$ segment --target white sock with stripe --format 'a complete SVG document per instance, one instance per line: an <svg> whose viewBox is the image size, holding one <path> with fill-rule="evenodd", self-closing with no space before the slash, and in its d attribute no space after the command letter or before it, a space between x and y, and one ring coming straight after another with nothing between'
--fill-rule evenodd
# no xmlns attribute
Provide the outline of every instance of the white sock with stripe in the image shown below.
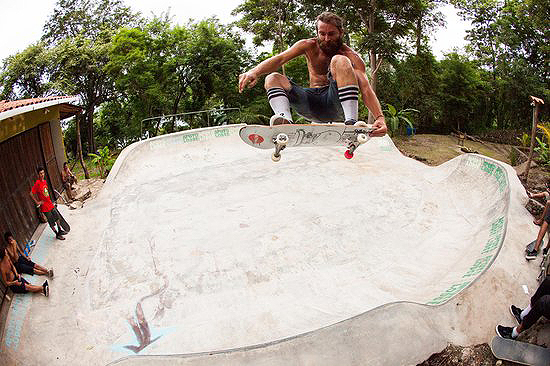
<svg viewBox="0 0 550 366"><path fill-rule="evenodd" d="M271 88L267 90L267 94L269 103L275 115L281 116L291 122L292 122L292 115L290 109L290 105L288 97L285 90L282 88L277 87L275 88Z"/></svg>
<svg viewBox="0 0 550 366"><path fill-rule="evenodd" d="M344 112L345 121L353 120L358 121L358 99L359 91L358 86L354 85L348 85L338 89L339 98Z"/></svg>
<svg viewBox="0 0 550 366"><path fill-rule="evenodd" d="M524 317L529 313L531 309L531 305L530 304L521 312L521 316L520 314L522 321Z"/></svg>

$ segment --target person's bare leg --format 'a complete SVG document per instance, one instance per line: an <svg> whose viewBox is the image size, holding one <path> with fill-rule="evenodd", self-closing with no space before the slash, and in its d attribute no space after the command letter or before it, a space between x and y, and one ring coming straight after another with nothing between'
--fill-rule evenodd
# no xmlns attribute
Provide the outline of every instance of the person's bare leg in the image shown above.
<svg viewBox="0 0 550 366"><path fill-rule="evenodd" d="M284 124L293 122L290 108L290 104L287 93L291 90L291 84L287 77L278 73L272 73L266 76L264 86L267 93L269 103L274 113L273 117L270 120L270 125Z"/></svg>
<svg viewBox="0 0 550 366"><path fill-rule="evenodd" d="M34 285L27 283L25 283L25 288L28 292L35 293L41 293L45 296L49 296L49 288L47 282L47 280L42 286ZM45 288L48 287L47 289Z"/></svg>
<svg viewBox="0 0 550 366"><path fill-rule="evenodd" d="M32 285L30 284L25 284L25 289L29 292L37 293L38 292L42 292L43 290L43 286Z"/></svg>
<svg viewBox="0 0 550 366"><path fill-rule="evenodd" d="M272 88L279 87L279 88L283 88L287 92L291 90L291 86L290 82L287 77L279 73L275 72L266 76L265 80L264 85L266 91Z"/></svg>
<svg viewBox="0 0 550 366"><path fill-rule="evenodd" d="M544 221L543 221L537 237L537 239L534 249L537 253L542 243L542 241L547 231L548 227L548 222Z"/></svg>
<svg viewBox="0 0 550 366"><path fill-rule="evenodd" d="M537 225L541 225L543 222L545 216L546 216L548 210L549 204L550 206L550 201L549 201L547 202L546 203L543 212L540 218L533 221L533 223Z"/></svg>
<svg viewBox="0 0 550 366"><path fill-rule="evenodd" d="M331 60L330 69L333 77L337 84L338 90L338 94L342 107L346 124L352 124L358 120L358 105L359 89L357 77L351 61L347 57L340 55L335 55Z"/></svg>
<svg viewBox="0 0 550 366"><path fill-rule="evenodd" d="M34 268L33 267L34 274L41 275L48 275L49 271L49 270L35 263Z"/></svg>
<svg viewBox="0 0 550 366"><path fill-rule="evenodd" d="M335 55L331 60L330 68L332 76L337 83L338 87L339 88L352 85L358 86L358 82L351 61L347 57L340 55Z"/></svg>

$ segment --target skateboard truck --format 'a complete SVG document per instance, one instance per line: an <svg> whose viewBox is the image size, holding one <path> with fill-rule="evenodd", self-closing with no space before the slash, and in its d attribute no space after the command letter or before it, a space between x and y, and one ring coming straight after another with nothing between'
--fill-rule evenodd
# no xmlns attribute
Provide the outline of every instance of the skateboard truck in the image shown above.
<svg viewBox="0 0 550 366"><path fill-rule="evenodd" d="M273 137L273 142L275 146L275 151L272 155L272 159L275 163L276 162L280 161L281 157L281 156L280 152L285 148L289 140L288 135L283 133L279 133L278 135Z"/></svg>
<svg viewBox="0 0 550 366"><path fill-rule="evenodd" d="M366 143L368 140L368 136L364 133L359 130L356 130L354 135L354 139L349 141L348 144L348 148L345 152L344 154L345 158L350 159L352 159L354 155L354 151L359 147L359 145Z"/></svg>

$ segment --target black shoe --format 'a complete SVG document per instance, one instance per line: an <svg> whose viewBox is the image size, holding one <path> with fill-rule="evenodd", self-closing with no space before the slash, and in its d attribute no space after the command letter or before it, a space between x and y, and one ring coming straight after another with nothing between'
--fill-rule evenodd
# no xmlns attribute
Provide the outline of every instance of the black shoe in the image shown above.
<svg viewBox="0 0 550 366"><path fill-rule="evenodd" d="M538 251L533 249L533 250L527 252L525 256L526 259L528 260L532 260L536 259L537 255L538 255Z"/></svg>
<svg viewBox="0 0 550 366"><path fill-rule="evenodd" d="M518 324L521 324L522 321L521 316L522 309L513 305L510 305L510 311L516 320Z"/></svg>
<svg viewBox="0 0 550 366"><path fill-rule="evenodd" d="M48 297L49 295L49 285L47 280L43 283L42 287L43 285L43 292L44 296Z"/></svg>
<svg viewBox="0 0 550 366"><path fill-rule="evenodd" d="M496 331L497 335L503 338L510 339L514 339L512 336L513 328L511 327L506 327L501 325L497 325L496 327Z"/></svg>
<svg viewBox="0 0 550 366"><path fill-rule="evenodd" d="M350 119L345 121L345 125L353 125L358 121L354 119Z"/></svg>

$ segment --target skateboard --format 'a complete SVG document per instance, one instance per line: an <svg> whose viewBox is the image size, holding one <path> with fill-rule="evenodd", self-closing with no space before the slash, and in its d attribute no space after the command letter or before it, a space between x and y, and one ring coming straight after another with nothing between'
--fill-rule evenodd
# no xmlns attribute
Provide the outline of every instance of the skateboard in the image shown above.
<svg viewBox="0 0 550 366"><path fill-rule="evenodd" d="M546 366L550 365L550 350L546 348L532 344L514 340L503 338L499 336L495 336L492 340L491 345L491 350L495 357L501 360L519 363L523 365L540 366Z"/></svg>
<svg viewBox="0 0 550 366"><path fill-rule="evenodd" d="M543 254L542 260L540 264L540 269L539 274L537 278L537 280L540 284L546 277L546 276L550 275L550 252L545 255ZM536 240L534 240L526 246L525 252L527 253L529 251L533 250L535 246L536 242ZM544 243L541 243L541 249L544 245Z"/></svg>
<svg viewBox="0 0 550 366"><path fill-rule="evenodd" d="M347 149L344 155L347 159L353 158L355 150L370 139L369 132L373 130L372 125L369 125L364 122L358 122L354 125L346 125L342 123L310 124L285 124L272 126L254 125L245 126L240 129L239 134L242 140L250 146L261 149L276 149L272 155L272 160L276 162L281 159L281 151L287 147L291 147L302 146L306 147L317 146L346 146Z"/></svg>
<svg viewBox="0 0 550 366"><path fill-rule="evenodd" d="M68 233L71 229L70 226L61 214L57 209L57 206L56 208L59 218L59 223L64 231Z"/></svg>
<svg viewBox="0 0 550 366"><path fill-rule="evenodd" d="M525 250L526 254L528 251L532 251L534 249L536 242L536 240L535 240L531 242L526 246Z"/></svg>

